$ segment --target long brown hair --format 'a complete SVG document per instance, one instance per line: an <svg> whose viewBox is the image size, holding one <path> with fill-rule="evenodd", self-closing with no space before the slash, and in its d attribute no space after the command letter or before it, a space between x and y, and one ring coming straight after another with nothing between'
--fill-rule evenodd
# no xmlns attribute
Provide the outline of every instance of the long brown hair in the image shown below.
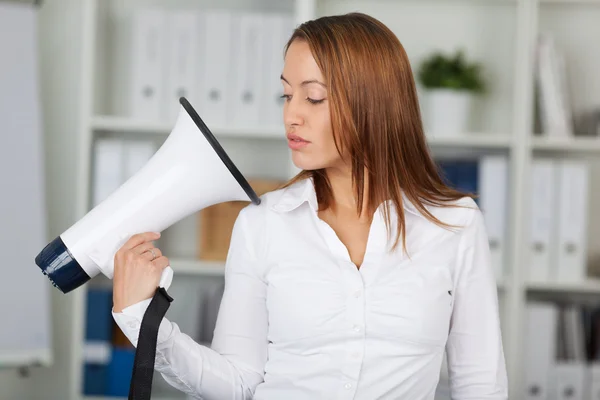
<svg viewBox="0 0 600 400"><path fill-rule="evenodd" d="M447 186L441 178L429 151L423 129L416 88L408 57L401 43L392 31L377 19L361 13L350 13L345 15L327 16L305 22L296 28L285 47L285 52L294 40L304 40L308 45L327 83L333 134L337 149L342 154L341 149L351 162L353 183L356 190L359 214L362 210L365 195L372 214L382 201L391 200L398 212L398 231L392 248L397 247L400 236L405 250L405 223L402 192L426 218L441 226L450 226L439 220L424 207L425 203L433 205L445 206L467 195ZM333 202L332 192L325 173L320 169L301 172L287 183L284 187L306 178L313 178L318 201L322 209L328 208ZM387 201L383 209L389 238L390 234L390 212ZM365 169L368 175L368 191L364 193Z"/></svg>

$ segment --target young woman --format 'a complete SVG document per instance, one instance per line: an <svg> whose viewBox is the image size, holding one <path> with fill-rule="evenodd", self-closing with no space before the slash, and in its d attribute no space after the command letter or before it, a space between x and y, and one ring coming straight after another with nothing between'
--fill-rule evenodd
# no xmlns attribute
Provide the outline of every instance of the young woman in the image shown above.
<svg viewBox="0 0 600 400"><path fill-rule="evenodd" d="M250 205L239 214L234 227L225 272L226 285L211 348L200 346L165 317L159 329L155 369L174 387L204 399L384 399L433 400L444 352L447 356L453 400L507 399L507 383L496 292L483 217L474 200L444 185L431 158L424 135L413 76L406 53L396 36L382 23L361 13L319 18L298 26L287 44L281 78L285 101L283 118L294 163L303 171L284 188L264 195L260 206ZM133 237L115 255L114 318L134 345L137 341L141 320L168 260L152 243L159 235L147 232Z"/></svg>

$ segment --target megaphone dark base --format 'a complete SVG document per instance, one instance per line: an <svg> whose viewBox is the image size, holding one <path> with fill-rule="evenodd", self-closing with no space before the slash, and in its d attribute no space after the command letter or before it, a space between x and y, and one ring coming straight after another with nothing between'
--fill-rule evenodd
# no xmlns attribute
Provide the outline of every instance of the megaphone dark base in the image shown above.
<svg viewBox="0 0 600 400"><path fill-rule="evenodd" d="M64 293L67 293L88 282L91 278L72 255L59 235L45 247L35 258L35 262L49 279L53 285Z"/></svg>
<svg viewBox="0 0 600 400"><path fill-rule="evenodd" d="M68 293L84 284L94 277L94 269L83 267L90 264L87 256L81 255L81 259L77 260L77 252L68 250L70 243L60 235L53 240L35 257L35 262L42 271L49 279L53 285L64 293ZM187 133L195 127L202 133L206 142L197 142L195 136L193 137L196 145L201 147L199 157L203 155L208 159L206 163L207 174L218 175L211 168L220 160L226 169L220 168L221 173L229 173L237 183L237 191L244 193L253 204L260 204L260 199L248 182L226 153L218 141L186 98L181 97L179 101L185 112L180 112L181 117L172 133L176 131L179 126L184 126ZM129 201L128 195L135 195L129 192L121 192L120 194L126 193L118 199L125 203ZM172 148L166 151L174 158L178 155ZM207 150L203 153L201 152L206 149L212 149L213 153L217 155L218 159ZM224 196L214 196L217 202L222 200ZM117 224L123 223L118 219L114 218ZM203 207L199 205L196 210L191 211L198 211ZM163 147L165 147L171 138L168 138ZM164 165L164 169L168 169L170 165ZM191 141L192 135L188 133L188 137ZM156 163L152 166L156 172ZM220 180L226 175L219 175ZM209 148L203 143L209 143ZM214 194L219 194L216 188ZM152 182L147 184L152 187ZM85 261L89 264L82 265ZM125 218L126 214L120 217ZM161 152L162 148L156 153Z"/></svg>

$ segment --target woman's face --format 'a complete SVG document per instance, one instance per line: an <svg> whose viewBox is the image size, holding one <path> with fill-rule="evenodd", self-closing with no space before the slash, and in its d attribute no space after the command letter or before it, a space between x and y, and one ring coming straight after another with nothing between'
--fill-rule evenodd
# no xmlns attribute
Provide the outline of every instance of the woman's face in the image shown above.
<svg viewBox="0 0 600 400"><path fill-rule="evenodd" d="M341 159L335 145L332 132L328 98L328 92L325 80L306 42L302 40L295 40L288 48L285 58L282 76L283 94L285 99L283 115L288 144L292 151L292 160L297 167L304 170L312 170L332 167L340 163Z"/></svg>

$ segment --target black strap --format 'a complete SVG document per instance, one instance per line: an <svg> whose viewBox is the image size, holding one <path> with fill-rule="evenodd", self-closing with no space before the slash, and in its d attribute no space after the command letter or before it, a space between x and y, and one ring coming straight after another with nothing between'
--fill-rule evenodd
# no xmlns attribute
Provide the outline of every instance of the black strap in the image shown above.
<svg viewBox="0 0 600 400"><path fill-rule="evenodd" d="M144 315L140 329L134 361L133 371L130 385L129 400L150 400L152 388L158 332L160 324L173 299L169 296L164 288L160 287L155 293Z"/></svg>

